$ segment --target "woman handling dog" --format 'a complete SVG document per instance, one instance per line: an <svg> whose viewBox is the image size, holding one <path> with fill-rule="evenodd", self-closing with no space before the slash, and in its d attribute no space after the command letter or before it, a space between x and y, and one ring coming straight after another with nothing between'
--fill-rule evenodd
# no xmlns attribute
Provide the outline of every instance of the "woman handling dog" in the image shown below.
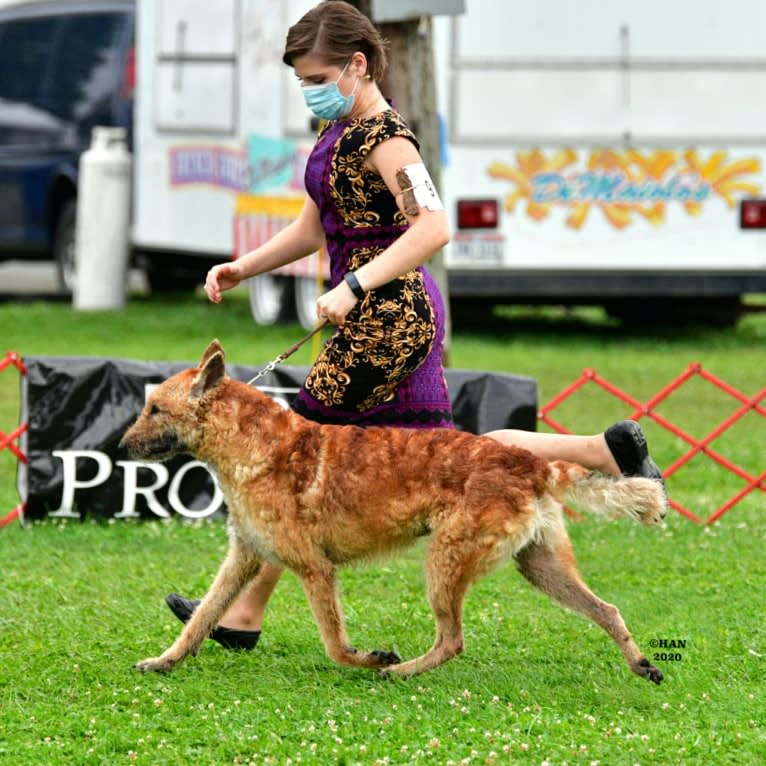
<svg viewBox="0 0 766 766"><path fill-rule="evenodd" d="M205 289L210 300L219 304L223 293L249 278L296 260L324 247L330 259L332 288L317 299L317 316L336 325L336 330L316 360L292 407L304 417L324 423L430 428L453 428L451 405L441 362L444 332L444 304L437 287L423 264L450 239L447 217L419 153L416 138L385 99L378 86L387 65L385 42L369 19L343 0L325 0L303 16L288 32L283 60L299 78L307 106L326 123L308 160L305 177L306 199L300 217L262 246L233 262L216 265L207 275ZM546 459L562 459L613 475L637 475L662 480L661 473L650 457L639 425L626 420L597 435L583 436L504 430L486 434L502 443L525 448ZM252 649L257 642L266 605L283 571L279 566L267 563L209 636L228 648ZM170 593L166 602L179 619L186 623L198 602Z"/></svg>

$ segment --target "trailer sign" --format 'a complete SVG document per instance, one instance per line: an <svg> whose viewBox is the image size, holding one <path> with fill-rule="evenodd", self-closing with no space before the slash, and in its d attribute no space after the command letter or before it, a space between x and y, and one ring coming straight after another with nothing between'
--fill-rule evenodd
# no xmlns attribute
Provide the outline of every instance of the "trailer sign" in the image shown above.
<svg viewBox="0 0 766 766"><path fill-rule="evenodd" d="M238 150L216 145L178 145L168 148L169 157L170 188L194 184L202 184L237 191L247 190L250 186L250 167L247 154L244 150Z"/></svg>
<svg viewBox="0 0 766 766"><path fill-rule="evenodd" d="M518 203L526 202L526 216L538 222L548 219L554 208L567 208L566 226L578 230L587 223L589 210L594 206L601 211L610 225L622 230L642 219L656 228L665 224L669 205L681 204L688 215L697 216L704 205L717 198L733 210L743 195L756 196L761 190L761 184L751 177L760 175L761 163L758 157L731 158L726 151L714 151L704 154L692 149L681 152L663 149L651 151L627 150L598 150L587 153L569 148L548 153L542 150L517 153L515 164L494 162L486 170L490 178L511 183L516 187L505 197L505 211L514 212Z"/></svg>

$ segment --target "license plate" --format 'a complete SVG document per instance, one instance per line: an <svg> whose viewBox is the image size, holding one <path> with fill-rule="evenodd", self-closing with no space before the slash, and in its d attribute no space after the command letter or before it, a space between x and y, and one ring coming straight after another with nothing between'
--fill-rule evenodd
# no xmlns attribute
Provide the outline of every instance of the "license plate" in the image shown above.
<svg viewBox="0 0 766 766"><path fill-rule="evenodd" d="M463 262L470 262L476 264L501 264L503 260L504 240L497 235L473 235L457 234L453 240L453 259Z"/></svg>

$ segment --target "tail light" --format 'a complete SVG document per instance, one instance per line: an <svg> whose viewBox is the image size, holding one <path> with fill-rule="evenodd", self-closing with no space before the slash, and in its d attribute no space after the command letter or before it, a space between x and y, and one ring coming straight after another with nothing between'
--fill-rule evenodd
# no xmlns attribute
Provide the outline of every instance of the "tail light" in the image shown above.
<svg viewBox="0 0 766 766"><path fill-rule="evenodd" d="M766 199L746 199L740 201L740 229L766 229Z"/></svg>
<svg viewBox="0 0 766 766"><path fill-rule="evenodd" d="M120 93L122 99L133 99L136 81L136 72L135 51L135 47L130 47L127 52L124 66L122 87Z"/></svg>
<svg viewBox="0 0 766 766"><path fill-rule="evenodd" d="M467 200L457 201L457 224L459 229L493 228L497 228L499 217L498 213L499 209L498 201L495 199L485 199Z"/></svg>

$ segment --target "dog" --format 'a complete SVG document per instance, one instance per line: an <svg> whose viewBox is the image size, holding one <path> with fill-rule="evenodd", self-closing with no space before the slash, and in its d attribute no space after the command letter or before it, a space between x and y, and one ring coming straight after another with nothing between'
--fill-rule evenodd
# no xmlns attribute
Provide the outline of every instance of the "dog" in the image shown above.
<svg viewBox="0 0 766 766"><path fill-rule="evenodd" d="M504 446L493 439L449 429L426 430L317 424L285 408L259 390L226 376L224 350L216 339L206 349L198 367L180 372L158 386L120 443L135 460L159 461L185 452L208 464L216 473L229 510L229 548L213 584L176 641L161 655L135 664L142 671L168 671L198 649L237 596L266 560L291 569L301 579L328 656L341 665L376 669L383 675L409 676L433 669L463 651L462 603L471 584L511 558L529 583L601 626L617 644L632 672L659 685L664 675L641 654L616 607L594 596L579 576L564 520L562 501L602 514L621 514L648 525L660 523L667 508L662 485L648 478L610 478L565 461L546 461L525 450ZM337 593L336 568L390 554L429 534L425 566L428 598L437 629L433 646L421 656L404 662L390 651L358 651L350 646Z"/></svg>

